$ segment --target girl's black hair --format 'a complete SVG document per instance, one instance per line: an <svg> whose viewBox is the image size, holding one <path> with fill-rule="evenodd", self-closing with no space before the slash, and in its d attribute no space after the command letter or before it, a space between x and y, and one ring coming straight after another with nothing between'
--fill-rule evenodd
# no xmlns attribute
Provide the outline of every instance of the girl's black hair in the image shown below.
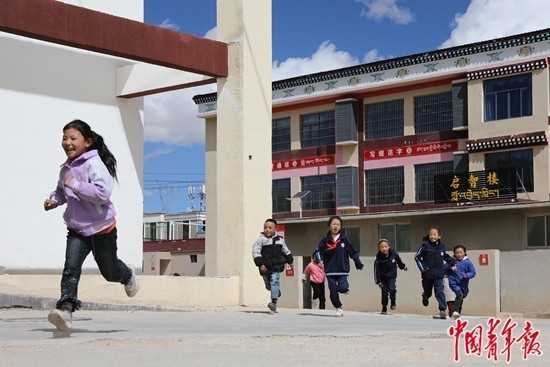
<svg viewBox="0 0 550 367"><path fill-rule="evenodd" d="M467 256L467 250L465 246L461 245L456 245L453 249L453 255L457 249L462 248L464 252L464 255Z"/></svg>
<svg viewBox="0 0 550 367"><path fill-rule="evenodd" d="M117 163L116 159L110 151L107 146L104 142L103 137L92 130L90 126L85 122L81 120L77 119L70 122L64 126L63 131L71 128L76 130L80 132L86 140L90 139L92 143L89 150L96 149L99 156L107 168L109 172L114 179L118 181L117 174Z"/></svg>

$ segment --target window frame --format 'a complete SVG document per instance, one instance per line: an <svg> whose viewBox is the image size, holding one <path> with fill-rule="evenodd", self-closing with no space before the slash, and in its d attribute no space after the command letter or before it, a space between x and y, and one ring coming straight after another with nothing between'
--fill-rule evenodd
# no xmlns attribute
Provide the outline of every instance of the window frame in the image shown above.
<svg viewBox="0 0 550 367"><path fill-rule="evenodd" d="M443 131L448 131L453 130L453 101L452 90L424 95L414 97L414 128L416 134L420 134Z"/></svg>
<svg viewBox="0 0 550 367"><path fill-rule="evenodd" d="M336 139L335 110L332 110L300 115L300 140L301 148L323 147L331 145L335 145Z"/></svg>
<svg viewBox="0 0 550 367"><path fill-rule="evenodd" d="M404 197L405 187L404 183L405 179L404 166L399 166L395 167L391 167L368 170L365 171L365 206L378 205L402 204ZM373 191L381 193L380 195L370 195ZM391 176L392 171L394 173L400 172L398 175ZM369 177L370 174L379 176L375 178ZM374 181L375 187L371 186Z"/></svg>
<svg viewBox="0 0 550 367"><path fill-rule="evenodd" d="M435 198L434 181L434 176L450 174L454 173L453 170L454 162L452 161L444 161L436 162L414 165L415 175L415 202L419 203L422 202L434 202ZM419 172L421 168L426 168L428 167L435 167L429 172ZM431 179L427 178L431 175ZM448 167L444 167L445 164Z"/></svg>
<svg viewBox="0 0 550 367"><path fill-rule="evenodd" d="M485 170L490 170L502 168L516 168L516 172L518 176L516 176L516 190L518 193L531 192L535 192L534 153L532 147L527 149L523 149L503 151L499 152L485 153L484 160ZM509 164L490 166L487 165L489 156L494 157L500 155L509 154L510 156L516 154L518 155L526 152L530 152L530 167L519 165L510 164L519 159L511 159ZM526 184L525 176L530 174L529 180ZM524 185L526 190L523 190Z"/></svg>
<svg viewBox="0 0 550 367"><path fill-rule="evenodd" d="M291 121L290 117L283 117L285 118L272 119L272 152L288 151L291 150Z"/></svg>
<svg viewBox="0 0 550 367"><path fill-rule="evenodd" d="M336 209L336 174L325 174L325 175L305 176L301 177L301 191L311 191L302 200L302 210ZM321 182L313 183L315 182L307 183L304 181L313 181L318 180ZM327 199L324 197L331 193L331 198Z"/></svg>
<svg viewBox="0 0 550 367"><path fill-rule="evenodd" d="M550 248L550 215L534 215L526 217L526 248L531 249L543 249ZM529 220L542 220L542 227L537 230L542 232L537 235L542 237L545 243L544 245L530 245L530 229Z"/></svg>
<svg viewBox="0 0 550 367"><path fill-rule="evenodd" d="M533 115L533 82L532 73L523 73L485 80L483 84L484 118L484 122L490 122L523 117ZM528 86L521 86L522 78L528 78ZM501 87L497 90L488 92L488 89L496 88ZM514 82L519 83L519 85L513 86Z"/></svg>
<svg viewBox="0 0 550 367"><path fill-rule="evenodd" d="M405 121L404 116L404 99L396 99L365 104L364 109L364 130L365 140L371 140L387 138L400 136L404 136L404 125Z"/></svg>
<svg viewBox="0 0 550 367"><path fill-rule="evenodd" d="M398 252L414 252L411 246L411 223L385 223L383 224L379 224L378 229L379 238L384 238L390 241L390 246ZM383 230L383 227L389 227L385 230ZM389 231L392 234L388 235Z"/></svg>
<svg viewBox="0 0 550 367"><path fill-rule="evenodd" d="M291 178L285 178L283 179L276 179L272 180L272 213L278 213L291 212L291 202L287 198L291 197ZM284 182L284 187L276 187L279 183L283 184ZM286 210L278 210L280 209L288 209ZM284 190L284 193L281 191Z"/></svg>

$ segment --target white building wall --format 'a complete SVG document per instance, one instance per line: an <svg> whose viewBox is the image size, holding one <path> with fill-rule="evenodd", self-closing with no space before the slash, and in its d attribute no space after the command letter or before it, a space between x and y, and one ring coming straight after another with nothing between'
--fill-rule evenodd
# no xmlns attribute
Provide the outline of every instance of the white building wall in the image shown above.
<svg viewBox="0 0 550 367"><path fill-rule="evenodd" d="M10 269L62 268L64 261L66 228L62 218L64 206L49 212L44 211L43 202L55 188L61 163L67 158L61 147L62 127L76 117L88 122L93 129L102 136L118 161L119 179L112 197L118 212L117 216L119 257L124 261L142 267L142 185L143 137L142 98L126 100L116 98L115 87L117 68L131 62L0 32L0 112L0 121L3 136L0 148L2 178L0 185L4 203L0 208L0 215L3 231L0 247L0 265ZM116 3L117 15L143 20L143 0L129 0ZM104 1L65 1L105 12L114 10ZM91 255L86 262L84 267L96 267Z"/></svg>

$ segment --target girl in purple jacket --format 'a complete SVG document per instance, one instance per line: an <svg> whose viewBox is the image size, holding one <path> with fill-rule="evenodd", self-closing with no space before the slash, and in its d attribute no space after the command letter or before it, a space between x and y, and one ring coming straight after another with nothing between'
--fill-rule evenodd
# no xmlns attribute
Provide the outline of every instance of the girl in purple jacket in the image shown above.
<svg viewBox="0 0 550 367"><path fill-rule="evenodd" d="M57 187L44 202L45 211L54 209L63 204L67 205L63 217L68 229L64 269L61 280L61 298L57 301L56 308L49 313L48 320L60 330L68 332L72 330L72 313L81 307L81 301L76 297L83 264L88 254L92 252L101 273L107 281L124 284L126 293L130 297L135 296L139 288L134 268L123 263L117 256L117 232L114 206L110 199L117 175L116 160L104 142L103 138L92 130L88 124L80 120L74 120L64 127L61 145L68 158L61 167Z"/></svg>

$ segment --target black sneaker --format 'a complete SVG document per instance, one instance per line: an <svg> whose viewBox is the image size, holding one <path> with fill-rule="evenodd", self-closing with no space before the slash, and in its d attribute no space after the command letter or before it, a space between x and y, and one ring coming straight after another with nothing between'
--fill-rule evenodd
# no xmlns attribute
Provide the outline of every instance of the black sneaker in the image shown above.
<svg viewBox="0 0 550 367"><path fill-rule="evenodd" d="M387 315L387 308L385 307L383 308L382 309L382 310L380 314L383 315Z"/></svg>
<svg viewBox="0 0 550 367"><path fill-rule="evenodd" d="M429 304L429 299L423 297L422 300L422 302L423 306L427 307Z"/></svg>
<svg viewBox="0 0 550 367"><path fill-rule="evenodd" d="M390 308L391 310L395 310L396 308L396 303L397 302L393 301L392 300Z"/></svg>
<svg viewBox="0 0 550 367"><path fill-rule="evenodd" d="M272 302L269 302L271 303L267 303L269 304L267 305L269 309L272 313L276 313L277 311L277 307L276 303Z"/></svg>

